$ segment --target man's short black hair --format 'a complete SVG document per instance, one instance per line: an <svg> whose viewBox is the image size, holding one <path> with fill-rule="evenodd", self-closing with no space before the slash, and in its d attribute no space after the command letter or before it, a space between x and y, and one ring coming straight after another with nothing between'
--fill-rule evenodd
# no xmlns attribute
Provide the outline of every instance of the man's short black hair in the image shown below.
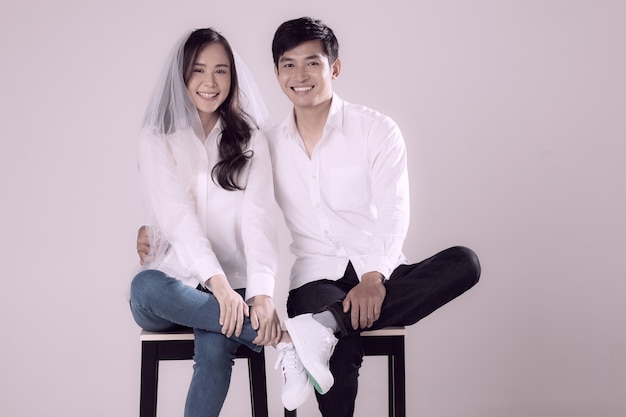
<svg viewBox="0 0 626 417"><path fill-rule="evenodd" d="M278 66L278 62L281 56L287 51L296 47L304 42L317 40L321 43L324 53L327 57L331 65L335 62L338 57L338 52L339 48L338 41L331 28L329 27L320 20L309 17L304 17L288 21L280 25L276 31L274 37L272 44L272 53L275 66Z"/></svg>

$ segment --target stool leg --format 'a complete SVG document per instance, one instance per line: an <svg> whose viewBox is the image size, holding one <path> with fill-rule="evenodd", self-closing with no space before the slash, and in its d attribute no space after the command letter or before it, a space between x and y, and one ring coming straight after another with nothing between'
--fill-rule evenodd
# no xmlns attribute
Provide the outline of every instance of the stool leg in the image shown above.
<svg viewBox="0 0 626 417"><path fill-rule="evenodd" d="M142 344L141 375L140 388L140 417L156 417L158 384L158 348L157 343L145 342L145 340Z"/></svg>
<svg viewBox="0 0 626 417"><path fill-rule="evenodd" d="M258 353L252 352L248 358L248 363L250 386L251 399L252 417L268 417L268 412L267 389L266 383L265 360L264 350Z"/></svg>
<svg viewBox="0 0 626 417"><path fill-rule="evenodd" d="M388 415L391 417L395 417L395 401L396 397L395 388L395 362L393 354L389 354L388 357Z"/></svg>
<svg viewBox="0 0 626 417"><path fill-rule="evenodd" d="M404 337L393 337L393 355L389 357L389 374L390 416L399 417L405 417L406 413L405 372L405 360Z"/></svg>

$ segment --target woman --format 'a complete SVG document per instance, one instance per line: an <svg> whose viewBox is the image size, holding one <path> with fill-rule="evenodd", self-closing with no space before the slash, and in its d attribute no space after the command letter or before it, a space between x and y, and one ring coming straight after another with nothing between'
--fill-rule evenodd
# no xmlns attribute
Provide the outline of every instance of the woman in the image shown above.
<svg viewBox="0 0 626 417"><path fill-rule="evenodd" d="M183 37L170 55L147 110L139 139L138 160L142 189L148 214L149 254L131 285L130 303L134 320L143 328L150 331L167 331L182 327L193 327L195 336L194 371L185 406L185 416L218 416L227 393L236 349L241 343L258 352L263 345L276 345L281 337L281 328L272 300L277 262L272 173L266 137L257 127L267 116L252 79L224 37L212 29L199 29Z"/></svg>

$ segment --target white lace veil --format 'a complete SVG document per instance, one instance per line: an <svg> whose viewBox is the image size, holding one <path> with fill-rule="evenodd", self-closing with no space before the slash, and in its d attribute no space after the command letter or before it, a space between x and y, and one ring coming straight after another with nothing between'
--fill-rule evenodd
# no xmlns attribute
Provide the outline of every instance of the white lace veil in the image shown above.
<svg viewBox="0 0 626 417"><path fill-rule="evenodd" d="M184 46L193 31L187 31L174 46L166 59L165 64L148 103L141 127L140 142L154 140L175 134L179 136L192 134L204 140L204 132L198 112L185 86L183 70ZM250 125L263 128L268 120L268 113L258 88L248 68L238 54L233 50L240 94L240 105L249 118ZM143 189L142 190L147 217L144 221L148 225L150 245L149 261L144 263L143 267L154 266L162 260L168 248L169 244L161 238L154 212L150 207ZM151 174L143 173L144 177Z"/></svg>

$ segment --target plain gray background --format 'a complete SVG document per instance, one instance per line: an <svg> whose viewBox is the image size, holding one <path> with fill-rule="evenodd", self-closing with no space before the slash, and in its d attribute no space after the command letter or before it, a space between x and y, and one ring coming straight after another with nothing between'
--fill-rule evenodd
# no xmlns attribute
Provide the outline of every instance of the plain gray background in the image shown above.
<svg viewBox="0 0 626 417"><path fill-rule="evenodd" d="M0 7L0 115L2 129L0 231L2 335L0 345L0 416L138 416L140 344L124 295L136 261L135 236L140 220L136 166L136 132L153 83L172 44L187 29L212 25L226 36L255 73L275 122L283 118L290 106L274 79L270 50L274 29L285 20L306 15L321 18L334 28L340 40L343 69L334 89L345 99L378 109L394 118L405 134L410 160L412 223L404 252L415 262L445 247L461 243L474 248L481 258L484 276L477 287L409 329L406 344L409 417L617 417L626 415L626 340L624 317L626 227L625 216L626 94L626 7L624 1L592 0L310 1L67 1L3 1ZM365 358L356 416L385 416L386 385L384 360ZM165 364L162 369L161 416L181 416L192 362ZM249 406L245 366L238 362L223 416L245 416ZM267 361L271 416L280 416L280 374L272 369L275 354L270 348ZM276 303L283 318L289 241L281 228L282 259ZM312 397L301 410L302 417L319 415Z"/></svg>

